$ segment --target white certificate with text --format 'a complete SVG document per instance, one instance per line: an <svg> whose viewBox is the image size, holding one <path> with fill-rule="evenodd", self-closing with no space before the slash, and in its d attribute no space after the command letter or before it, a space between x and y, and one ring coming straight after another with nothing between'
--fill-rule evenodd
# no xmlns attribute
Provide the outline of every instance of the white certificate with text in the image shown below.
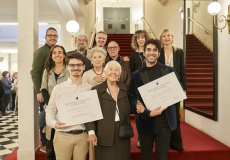
<svg viewBox="0 0 230 160"><path fill-rule="evenodd" d="M160 106L163 107L167 107L171 105L181 101L187 98L176 76L174 72L172 72L162 77L148 83L138 88L138 89L147 108L152 111L154 109Z"/></svg>
<svg viewBox="0 0 230 160"><path fill-rule="evenodd" d="M56 103L60 120L60 122L66 123L66 126L70 126L95 121L103 118L100 105L98 98L97 91L95 90L90 90L92 91L88 91L64 97L58 98L56 99Z"/></svg>

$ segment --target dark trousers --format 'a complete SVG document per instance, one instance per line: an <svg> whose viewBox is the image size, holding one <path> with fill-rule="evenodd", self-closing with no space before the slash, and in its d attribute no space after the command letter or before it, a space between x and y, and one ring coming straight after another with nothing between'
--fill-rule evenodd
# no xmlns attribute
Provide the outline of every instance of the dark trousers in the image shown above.
<svg viewBox="0 0 230 160"><path fill-rule="evenodd" d="M169 149L169 145L171 134L171 130L170 132L169 128L161 128L157 129L153 129L153 131L151 134L147 134L141 133L140 134L141 152L141 160L152 160L153 148L154 145L153 144L155 141L155 159L158 160L167 160L167 154Z"/></svg>
<svg viewBox="0 0 230 160"><path fill-rule="evenodd" d="M172 132L170 142L170 146L172 149L176 149L177 150L181 148L183 148L181 133L180 126L180 112L179 114L180 108L180 103L178 103L176 104L176 108L177 124L177 128L173 131Z"/></svg>
<svg viewBox="0 0 230 160"><path fill-rule="evenodd" d="M54 150L53 141L55 133L55 129L52 128L51 133L51 135L50 140L46 139L46 156L48 160L56 160L56 158Z"/></svg>
<svg viewBox="0 0 230 160"><path fill-rule="evenodd" d="M39 127L40 131L41 140L42 146L46 146L46 137L45 133L42 132L44 128L45 127ZM43 108L45 104L45 102L40 103L39 101L40 114L44 109Z"/></svg>
<svg viewBox="0 0 230 160"><path fill-rule="evenodd" d="M12 106L11 110L14 111L15 109L15 100L16 94L12 94Z"/></svg>
<svg viewBox="0 0 230 160"><path fill-rule="evenodd" d="M4 95L1 107L1 113L5 113L6 107L8 106L10 98L10 94L4 94Z"/></svg>

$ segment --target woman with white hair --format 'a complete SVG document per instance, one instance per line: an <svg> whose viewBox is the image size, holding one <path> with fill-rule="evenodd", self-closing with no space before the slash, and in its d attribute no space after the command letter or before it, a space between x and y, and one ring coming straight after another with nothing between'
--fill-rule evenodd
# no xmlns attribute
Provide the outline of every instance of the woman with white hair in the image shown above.
<svg viewBox="0 0 230 160"><path fill-rule="evenodd" d="M130 125L129 119L130 111L130 107L128 97L128 87L123 82L118 81L121 75L121 67L118 62L113 60L107 63L104 70L105 70L106 81L105 81L98 85L92 88L97 90L98 95L101 108L103 116L103 119L97 121L91 122L86 124L86 129L89 135L88 140L89 144L95 146L95 160L130 160L130 138L123 138L119 136L120 125Z"/></svg>
<svg viewBox="0 0 230 160"><path fill-rule="evenodd" d="M104 67L105 59L107 55L107 53L103 48L99 47L95 47L88 51L87 58L90 60L92 65L93 65L93 68L87 71L83 74L82 81L86 82L94 86L98 84L99 84L105 80L105 76Z"/></svg>

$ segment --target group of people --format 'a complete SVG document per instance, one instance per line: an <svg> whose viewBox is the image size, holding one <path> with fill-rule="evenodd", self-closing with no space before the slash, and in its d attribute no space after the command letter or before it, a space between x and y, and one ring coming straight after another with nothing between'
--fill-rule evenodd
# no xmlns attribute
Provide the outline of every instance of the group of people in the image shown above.
<svg viewBox="0 0 230 160"><path fill-rule="evenodd" d="M19 114L18 113L18 107L17 103L18 95L17 93L18 89L18 74L17 72L13 73L13 76L11 77L9 72L7 71L3 71L5 72L0 73L0 107L1 115L7 115L6 111L7 109L13 111L14 111L15 115Z"/></svg>
<svg viewBox="0 0 230 160"><path fill-rule="evenodd" d="M107 35L104 31L97 32L95 39L96 43L94 47L87 51L88 41L86 35L79 35L75 37L75 42L76 50L68 52L62 46L56 45L58 37L56 29L51 27L47 29L45 38L47 43L35 52L31 73L41 112L45 109L46 115L46 127L40 127L41 140L42 144L41 149L46 151L47 160L85 160L88 152L88 144L95 146L95 160L126 160L130 159L130 138L120 138L119 133L120 125L129 125L130 114L135 114L135 120L139 137L138 147L141 147L141 160L152 160L153 145L155 141L156 157L157 160L166 160L169 147L182 152L184 151L180 131L179 102L165 109L159 107L151 111L147 109L137 88L145 84L172 72L176 73L183 89L186 93L186 88L184 58L183 51L175 46L173 34L168 30L164 30L160 37L160 41L156 39L151 39L147 32L143 30L136 31L132 39L132 46L134 50L131 54L131 58L119 56L120 47L117 42L111 40L106 47ZM57 98L63 97L87 91L96 89L102 112L103 119L97 121L71 126L66 126L59 118L56 102Z"/></svg>

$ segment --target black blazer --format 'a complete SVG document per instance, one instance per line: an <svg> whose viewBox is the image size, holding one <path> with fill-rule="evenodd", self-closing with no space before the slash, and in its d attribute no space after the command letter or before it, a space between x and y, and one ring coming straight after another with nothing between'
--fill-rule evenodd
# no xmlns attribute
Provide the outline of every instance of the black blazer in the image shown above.
<svg viewBox="0 0 230 160"><path fill-rule="evenodd" d="M176 51L175 51L173 47L173 64L179 78L183 86L183 88L186 92L187 91L186 78L186 70L185 63L184 54L183 50L179 48L178 47ZM165 64L165 57L164 48L161 48L160 53L160 57L158 58L158 62L164 64Z"/></svg>
<svg viewBox="0 0 230 160"><path fill-rule="evenodd" d="M130 108L132 112L136 115L138 115L138 124L139 130L143 133L147 134L151 134L154 126L154 119L153 117L149 117L149 115L151 111L150 110L146 108L145 104L138 90L138 87L142 86L149 82L149 80L147 70L145 66L134 72L133 71L132 76L129 88L129 96ZM175 104L170 106L165 110L166 114L166 119L168 123L168 125L171 131L175 130L177 127L176 115ZM162 76L172 72L175 72L175 69L173 67L169 67L163 64L161 64L159 63L161 74L162 72ZM136 105L138 100L144 105L145 109L143 113L137 113L136 110Z"/></svg>

